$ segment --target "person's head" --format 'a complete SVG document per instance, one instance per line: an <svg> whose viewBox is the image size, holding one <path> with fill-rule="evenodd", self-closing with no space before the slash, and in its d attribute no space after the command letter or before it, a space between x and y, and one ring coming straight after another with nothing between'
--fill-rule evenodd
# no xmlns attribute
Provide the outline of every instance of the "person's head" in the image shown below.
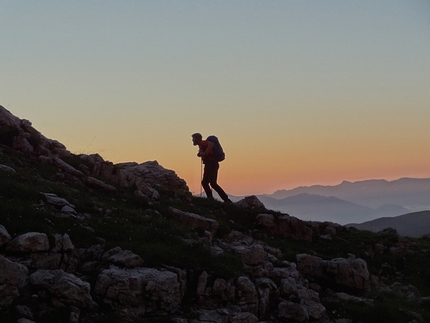
<svg viewBox="0 0 430 323"><path fill-rule="evenodd" d="M202 139L202 135L199 133L195 133L193 134L192 135L192 141L194 146L195 146L201 143Z"/></svg>

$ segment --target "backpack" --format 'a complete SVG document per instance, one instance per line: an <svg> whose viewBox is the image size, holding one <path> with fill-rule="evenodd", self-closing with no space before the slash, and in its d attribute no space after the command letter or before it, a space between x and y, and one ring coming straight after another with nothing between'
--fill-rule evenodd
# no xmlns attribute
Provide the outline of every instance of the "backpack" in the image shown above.
<svg viewBox="0 0 430 323"><path fill-rule="evenodd" d="M213 150L213 156L216 161L220 162L224 160L225 158L225 154L221 145L217 137L213 135L212 135L208 137L207 138L206 140L211 142L214 143Z"/></svg>

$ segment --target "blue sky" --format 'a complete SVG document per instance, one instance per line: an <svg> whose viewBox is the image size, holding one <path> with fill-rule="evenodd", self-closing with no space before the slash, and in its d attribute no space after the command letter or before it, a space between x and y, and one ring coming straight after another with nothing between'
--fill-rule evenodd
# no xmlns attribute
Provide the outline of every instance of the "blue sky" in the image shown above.
<svg viewBox="0 0 430 323"><path fill-rule="evenodd" d="M296 1L248 1L1 1L0 36L3 43L0 59L0 104L19 117L31 120L36 128L48 137L59 140L75 153L100 153L104 158L115 162L156 160L185 179L193 192L198 190L200 169L189 134L199 131L204 135L218 134L228 155L220 170L220 182L231 193L269 193L276 189L315 184L335 184L344 180L356 180L372 178L429 177L430 99L430 2L422 0Z"/></svg>

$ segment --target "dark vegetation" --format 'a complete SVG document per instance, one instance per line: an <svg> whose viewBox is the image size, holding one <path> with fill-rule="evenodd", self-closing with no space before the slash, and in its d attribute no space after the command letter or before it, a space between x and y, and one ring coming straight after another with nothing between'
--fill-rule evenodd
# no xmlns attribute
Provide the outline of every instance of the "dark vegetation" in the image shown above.
<svg viewBox="0 0 430 323"><path fill-rule="evenodd" d="M102 237L106 242L106 249L118 246L131 250L142 257L145 267L159 267L166 265L192 269L197 272L205 270L216 276L226 278L240 274L243 270L241 263L233 254L213 258L208 247L199 243L189 243L201 235L203 230L183 227L165 217L168 208L173 206L182 210L217 220L221 224L216 239L228 234L232 229L250 233L254 237L282 250L284 260L293 261L296 254L307 253L327 259L346 257L351 253L366 260L370 272L388 285L395 281L416 286L424 297L430 295L430 238L408 239L413 245L413 253L395 257L386 252L379 255L370 252L376 243L395 248L400 238L392 232L374 233L352 229L345 230L331 241L314 239L315 242L294 241L269 237L255 229L254 220L261 210L247 209L210 201L203 198L193 197L186 193L160 189L161 203L151 204L134 195L130 189L118 187L115 192L106 192L58 180L58 171L54 167L26 157L3 146L0 151L0 163L15 168L17 174L0 171L0 222L13 237L28 232L43 232L51 236L57 233L68 233L76 247L87 247L96 243ZM384 293L373 290L368 294L375 300L373 306L358 305L324 304L331 317L352 318L354 322L407 322L407 311L419 313L426 322L430 322L430 304L413 304L392 293ZM42 203L42 193L54 193L75 205L78 212L84 215L81 219L60 217L58 211ZM272 211L263 211L267 213L280 214ZM68 163L78 162L71 159Z"/></svg>

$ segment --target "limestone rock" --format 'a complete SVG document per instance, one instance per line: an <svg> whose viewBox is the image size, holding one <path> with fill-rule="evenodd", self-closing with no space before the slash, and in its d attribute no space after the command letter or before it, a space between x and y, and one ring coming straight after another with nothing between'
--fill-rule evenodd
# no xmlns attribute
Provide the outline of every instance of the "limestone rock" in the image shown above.
<svg viewBox="0 0 430 323"><path fill-rule="evenodd" d="M4 285L6 284L15 286L19 288L23 287L25 283L26 277L28 273L28 268L20 264L13 262L1 255L0 256L0 284Z"/></svg>
<svg viewBox="0 0 430 323"><path fill-rule="evenodd" d="M98 306L92 299L90 292L90 284L81 280L81 279L72 274L67 273L62 270L49 270L39 269L29 277L29 282L33 285L41 288L45 288L62 302L79 307L92 309Z"/></svg>
<svg viewBox="0 0 430 323"><path fill-rule="evenodd" d="M143 261L141 257L135 254L129 250L124 250L115 254L107 259L117 265L126 267L131 268L137 267L142 265Z"/></svg>
<svg viewBox="0 0 430 323"><path fill-rule="evenodd" d="M91 186L89 187L99 188L108 191L114 191L117 189L113 186L105 183L104 182L93 177L87 177L85 180L86 185Z"/></svg>
<svg viewBox="0 0 430 323"><path fill-rule="evenodd" d="M248 312L243 312L245 313L240 313L233 316L230 321L232 322L230 323L258 323L259 321L257 317L253 314Z"/></svg>
<svg viewBox="0 0 430 323"><path fill-rule="evenodd" d="M103 302L110 305L114 311L121 312L126 311L130 317L141 317L144 315L166 315L171 314L176 311L182 299L181 285L177 274L170 271L162 271L152 268L121 269L114 266L110 268L102 271L98 277L94 292L103 299Z"/></svg>
<svg viewBox="0 0 430 323"><path fill-rule="evenodd" d="M322 279L360 291L366 291L370 289L370 275L367 268L367 264L363 259L347 258L349 259L342 258L338 258L330 260L324 260L321 258L304 254L296 254L297 266L300 273L306 277Z"/></svg>
<svg viewBox="0 0 430 323"><path fill-rule="evenodd" d="M250 196L248 196L241 200L235 203L236 206L247 208L254 208L265 209L265 207L263 203L254 195Z"/></svg>
<svg viewBox="0 0 430 323"><path fill-rule="evenodd" d="M168 216L172 219L182 224L182 225L189 226L194 228L201 227L209 231L214 234L218 231L219 223L215 220L203 217L194 213L186 212L180 210L172 207L168 208Z"/></svg>
<svg viewBox="0 0 430 323"><path fill-rule="evenodd" d="M160 165L157 161L148 161L138 165L126 167L126 171L129 176L133 176L141 179L146 183L153 187L159 186L171 189L181 190L185 191L189 191L185 181L179 178L174 171L166 169Z"/></svg>
<svg viewBox="0 0 430 323"><path fill-rule="evenodd" d="M6 165L4 165L0 164L0 171L2 171L10 173L16 173L15 169L13 169L13 168Z"/></svg>
<svg viewBox="0 0 430 323"><path fill-rule="evenodd" d="M58 157L54 157L52 160L54 165L65 172L78 178L82 178L85 177L84 173L76 169Z"/></svg>
<svg viewBox="0 0 430 323"><path fill-rule="evenodd" d="M278 304L278 317L282 319L286 320L289 322L306 322L309 320L309 316L306 310L303 305L289 301L284 301Z"/></svg>
<svg viewBox="0 0 430 323"><path fill-rule="evenodd" d="M70 251L74 249L74 246L68 234L61 235L59 234L55 234L54 236L55 244L54 249L53 247L52 252L66 252Z"/></svg>
<svg viewBox="0 0 430 323"><path fill-rule="evenodd" d="M5 227L2 225L0 225L0 247L11 240L12 239Z"/></svg>
<svg viewBox="0 0 430 323"><path fill-rule="evenodd" d="M272 236L283 238L290 238L296 240L312 241L312 229L307 226L304 221L288 215L283 215L276 217L272 214L259 214L256 219L256 225Z"/></svg>
<svg viewBox="0 0 430 323"><path fill-rule="evenodd" d="M43 233L29 232L18 236L9 242L6 247L7 250L13 252L38 252L49 251L49 241L47 235Z"/></svg>
<svg viewBox="0 0 430 323"><path fill-rule="evenodd" d="M258 314L258 294L257 290L255 286L249 278L245 276L239 276L236 282L236 292L237 304L243 312L249 312L253 314Z"/></svg>
<svg viewBox="0 0 430 323"><path fill-rule="evenodd" d="M59 209L63 208L64 206L68 206L73 209L75 208L75 206L67 201L66 199L58 197L56 194L50 193L41 193L43 196L46 202L47 203L58 208Z"/></svg>

